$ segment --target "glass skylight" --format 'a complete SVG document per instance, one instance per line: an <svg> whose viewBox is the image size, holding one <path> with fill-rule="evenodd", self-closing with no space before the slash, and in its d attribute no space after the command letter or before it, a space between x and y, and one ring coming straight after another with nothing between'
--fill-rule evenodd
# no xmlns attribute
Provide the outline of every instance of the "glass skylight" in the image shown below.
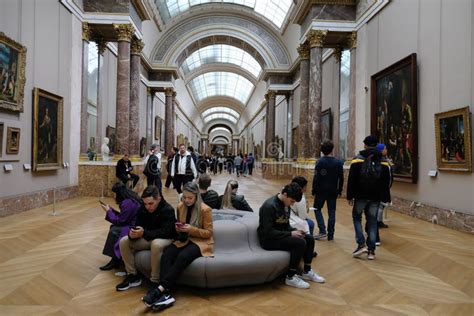
<svg viewBox="0 0 474 316"><path fill-rule="evenodd" d="M227 3L245 6L253 9L257 13L261 15L277 26L280 29L290 9L293 0L155 0L155 2L162 18L165 23L173 17L190 9L190 7L207 3Z"/></svg>
<svg viewBox="0 0 474 316"><path fill-rule="evenodd" d="M236 117L237 118L241 117L240 116L238 112L230 108L226 107L212 107L214 108L210 108L202 113L203 117L216 112L228 113Z"/></svg>
<svg viewBox="0 0 474 316"><path fill-rule="evenodd" d="M194 52L185 60L181 66L183 73L186 74L195 69L203 65L213 63L229 63L234 64L243 68L252 74L257 79L262 69L261 66L254 57L242 49L229 45L221 44L217 44L204 47Z"/></svg>
<svg viewBox="0 0 474 316"><path fill-rule="evenodd" d="M231 115L224 113L215 113L204 117L204 123L206 123L212 120L217 119L222 119L230 121L234 124L236 124L238 119L235 117Z"/></svg>
<svg viewBox="0 0 474 316"><path fill-rule="evenodd" d="M246 104L254 86L249 80L237 74L229 72L208 72L195 78L188 83L196 102L199 102L205 98L218 95L222 95L232 97L244 104Z"/></svg>
<svg viewBox="0 0 474 316"><path fill-rule="evenodd" d="M212 129L211 128L210 134L215 132L219 132L221 131L225 132L230 133L229 129L228 129L224 127L216 127Z"/></svg>

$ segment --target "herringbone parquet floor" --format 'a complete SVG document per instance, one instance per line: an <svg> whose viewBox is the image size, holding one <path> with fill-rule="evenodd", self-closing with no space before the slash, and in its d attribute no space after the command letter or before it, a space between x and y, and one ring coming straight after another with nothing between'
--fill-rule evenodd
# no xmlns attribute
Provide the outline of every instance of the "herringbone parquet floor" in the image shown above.
<svg viewBox="0 0 474 316"><path fill-rule="evenodd" d="M335 241L317 241L316 245L319 255L312 266L326 278L326 284L313 284L309 290L299 290L285 286L282 279L264 285L205 291L198 289L186 288L176 291L176 305L162 313L169 315L357 315L474 315L474 236L431 224L393 212L389 213L389 228L382 230L382 246L377 249L375 262L350 257L355 245L350 209L345 200L338 200L338 207ZM109 260L101 253L108 229L97 199L82 197L59 203L57 208L62 214L56 217L48 216L52 206L37 209L0 219L0 315L129 315L149 312L139 300L146 290L146 285L120 293L115 291L115 287L122 279L110 271L102 272L97 268ZM256 212L262 201L279 190L284 182L265 180L256 175L239 179L241 190ZM213 188L221 194L229 176L220 174L214 178ZM175 206L178 197L174 190L165 190L163 195Z"/></svg>

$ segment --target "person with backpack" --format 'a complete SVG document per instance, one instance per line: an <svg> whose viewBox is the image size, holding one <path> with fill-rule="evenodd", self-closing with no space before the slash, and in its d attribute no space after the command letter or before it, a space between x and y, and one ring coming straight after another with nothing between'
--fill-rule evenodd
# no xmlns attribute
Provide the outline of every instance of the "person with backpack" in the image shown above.
<svg viewBox="0 0 474 316"><path fill-rule="evenodd" d="M369 135L364 140L365 148L352 160L349 172L347 187L347 198L349 205L353 206L352 214L357 246L356 250L352 253L353 257L359 257L366 252L369 260L375 260L377 220L377 214L380 202L388 203L390 200L390 176L389 165L387 161L383 160L380 152L376 147L378 140L375 136ZM367 220L368 230L367 245L363 232L361 223L362 215L363 211Z"/></svg>

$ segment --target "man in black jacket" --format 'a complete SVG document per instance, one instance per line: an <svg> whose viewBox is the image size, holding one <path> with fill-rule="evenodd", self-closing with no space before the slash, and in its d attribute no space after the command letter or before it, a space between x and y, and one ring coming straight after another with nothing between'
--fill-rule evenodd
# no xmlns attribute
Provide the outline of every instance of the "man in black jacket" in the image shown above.
<svg viewBox="0 0 474 316"><path fill-rule="evenodd" d="M151 253L151 281L156 287L159 281L160 262L163 249L170 244L176 236L175 223L176 221L174 208L163 199L157 187L153 186L148 186L142 194L143 206L138 213L136 226L130 230L128 236L122 238L120 242L120 249L125 266L127 275L124 281L116 286L117 291L122 291L141 285L141 279L136 270L134 254L138 251L143 250L150 249Z"/></svg>
<svg viewBox="0 0 474 316"><path fill-rule="evenodd" d="M375 147L379 140L373 136L367 136L364 140L365 148L351 162L347 187L347 198L349 205L353 206L352 214L354 227L358 246L353 253L353 257L359 257L364 253L368 253L367 259L374 260L375 256L377 221L377 213L380 202L390 202L390 174L389 165L387 161L381 159L381 153ZM362 213L363 211L367 221L368 231L367 246L363 232L361 223Z"/></svg>
<svg viewBox="0 0 474 316"><path fill-rule="evenodd" d="M178 148L174 147L172 147L167 159L167 176L165 184L165 187L168 189L173 182L173 180L171 176L171 170L172 164L174 157L178 151ZM173 186L174 188L174 183Z"/></svg>
<svg viewBox="0 0 474 316"><path fill-rule="evenodd" d="M162 185L160 175L161 177L161 163L160 158L161 160L161 155L159 152L159 146L153 143L150 147L148 154L145 160L146 164L143 172L147 178L147 186L152 186L152 185L156 186L161 194L162 190Z"/></svg>
<svg viewBox="0 0 474 316"><path fill-rule="evenodd" d="M133 168L130 160L128 154L124 154L122 159L121 159L117 162L116 169L116 177L119 178L125 185L128 181L132 180L132 189L135 187L139 180L139 176L133 173L132 172Z"/></svg>
<svg viewBox="0 0 474 316"><path fill-rule="evenodd" d="M207 205L213 209L219 209L220 207L219 197L217 192L213 190L208 190L208 189L211 184L211 178L209 174L204 173L199 176L198 181L199 188L201 195L202 201Z"/></svg>
<svg viewBox="0 0 474 316"><path fill-rule="evenodd" d="M190 153L186 151L186 148L184 144L179 144L179 152L174 156L171 167L171 175L174 181L174 186L178 193L178 194L182 194L182 186L188 182L190 182L197 178L197 172L194 161Z"/></svg>
<svg viewBox="0 0 474 316"><path fill-rule="evenodd" d="M281 250L290 252L290 260L289 269L285 281L286 285L306 289L311 286L304 280L322 283L326 282L324 278L320 276L311 269L314 249L314 237L300 230L299 231L289 225L290 211L290 206L302 199L302 192L301 187L295 182L286 185L280 193L266 200L261 207L259 213L259 226L257 230L258 235L262 248L266 250ZM297 269L301 259L304 259L304 271L300 277L297 273Z"/></svg>

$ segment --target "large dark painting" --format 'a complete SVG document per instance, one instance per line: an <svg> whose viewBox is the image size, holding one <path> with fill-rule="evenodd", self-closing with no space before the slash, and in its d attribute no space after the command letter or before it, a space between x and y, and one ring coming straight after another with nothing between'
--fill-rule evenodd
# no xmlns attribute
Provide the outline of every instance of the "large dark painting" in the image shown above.
<svg viewBox="0 0 474 316"><path fill-rule="evenodd" d="M39 88L35 88L33 92L33 154L33 171L49 170L58 169L62 166L63 124L63 98Z"/></svg>
<svg viewBox="0 0 474 316"><path fill-rule="evenodd" d="M332 139L332 121L331 110L329 107L328 109L322 112L321 115L321 122L322 138L321 138L323 141Z"/></svg>
<svg viewBox="0 0 474 316"><path fill-rule="evenodd" d="M388 151L388 156L391 160L393 164L393 172L395 180L416 183L417 181L418 152L417 143L418 139L417 130L417 67L416 54L412 54L385 69L377 73L371 77L371 133L378 136L380 142L386 144Z"/></svg>
<svg viewBox="0 0 474 316"><path fill-rule="evenodd" d="M25 83L26 46L25 47L6 36L4 33L0 32L0 108L14 111L23 112L24 87Z"/></svg>
<svg viewBox="0 0 474 316"><path fill-rule="evenodd" d="M460 171L471 172L472 168L471 145L471 137L470 114L469 107L466 107L458 109L435 114L436 149L437 163L440 170Z"/></svg>

